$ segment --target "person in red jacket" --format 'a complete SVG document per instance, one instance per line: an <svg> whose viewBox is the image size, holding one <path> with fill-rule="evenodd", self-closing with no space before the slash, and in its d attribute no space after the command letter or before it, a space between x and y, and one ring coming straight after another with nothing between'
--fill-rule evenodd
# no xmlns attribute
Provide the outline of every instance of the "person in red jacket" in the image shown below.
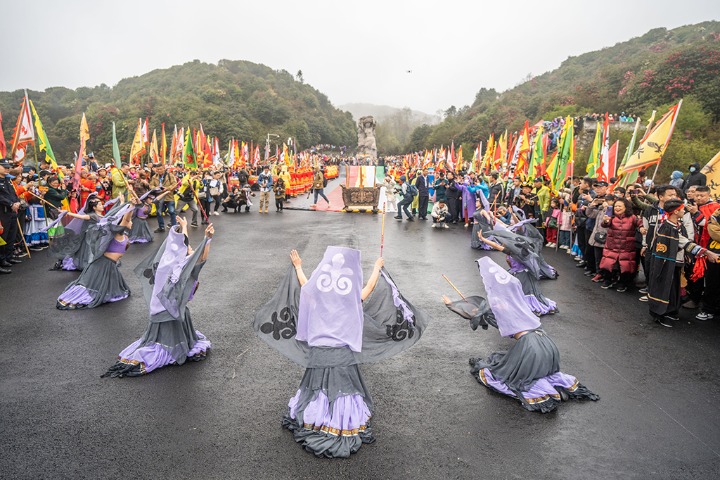
<svg viewBox="0 0 720 480"><path fill-rule="evenodd" d="M607 237L600 266L604 281L602 288L606 289L611 288L618 283L615 279L619 277L618 292L626 292L637 270L635 246L635 239L636 231L642 227L642 220L633 214L632 206L627 199L616 199L612 207L612 211L607 211L602 222L602 226L607 229Z"/></svg>

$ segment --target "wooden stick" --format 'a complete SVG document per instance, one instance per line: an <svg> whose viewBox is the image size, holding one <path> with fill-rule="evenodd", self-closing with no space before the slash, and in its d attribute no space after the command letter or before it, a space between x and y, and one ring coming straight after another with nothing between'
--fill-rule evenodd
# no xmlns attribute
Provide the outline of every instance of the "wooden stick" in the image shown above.
<svg viewBox="0 0 720 480"><path fill-rule="evenodd" d="M31 258L31 255L28 246L24 237L24 233L21 226L19 219L20 218L16 218L17 223L24 246L29 259Z"/></svg>
<svg viewBox="0 0 720 480"><path fill-rule="evenodd" d="M442 274L442 276L450 285L460 296L463 300L467 300L466 299L463 295L457 288L449 279L445 274Z"/></svg>
<svg viewBox="0 0 720 480"><path fill-rule="evenodd" d="M56 207L45 200L41 197L29 191L24 192L27 193L28 193L34 197L39 200L44 204L48 205L54 209L59 210L61 210L61 208Z"/></svg>
<svg viewBox="0 0 720 480"><path fill-rule="evenodd" d="M380 257L382 257L383 256L384 238L385 218L386 210L386 202L383 202L382 216L381 227L381 236L380 253Z"/></svg>

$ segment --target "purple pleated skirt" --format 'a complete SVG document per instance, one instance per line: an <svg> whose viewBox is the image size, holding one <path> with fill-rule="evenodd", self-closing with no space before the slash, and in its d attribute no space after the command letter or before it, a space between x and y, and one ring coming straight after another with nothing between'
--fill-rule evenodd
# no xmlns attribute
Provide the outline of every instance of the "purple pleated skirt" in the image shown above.
<svg viewBox="0 0 720 480"><path fill-rule="evenodd" d="M134 374L127 373L127 376L136 376L146 374L168 365L181 363L185 362L178 362L173 353L171 348L159 343L152 343L144 346L140 346L144 340L140 338L121 351L118 357L120 363L130 366L136 366ZM196 361L204 359L208 351L212 346L210 341L199 331L195 331L198 338L193 347L185 354L188 360Z"/></svg>
<svg viewBox="0 0 720 480"><path fill-rule="evenodd" d="M87 308L94 308L104 303L115 302L127 298L130 294L130 290L120 272L117 263L105 256L101 256L87 266L78 278L67 286L63 293L58 297L56 307L62 310L67 310Z"/></svg>
<svg viewBox="0 0 720 480"><path fill-rule="evenodd" d="M372 443L374 439L369 423L372 416L372 401L362 379L357 365L350 364L341 362L336 366L307 368L299 388L288 404L288 411L283 420L283 426L293 432L295 441L299 443L308 451L319 457L336 458L346 458L359 450L363 443ZM327 348L323 353L338 349ZM349 360L351 352L347 349Z"/></svg>

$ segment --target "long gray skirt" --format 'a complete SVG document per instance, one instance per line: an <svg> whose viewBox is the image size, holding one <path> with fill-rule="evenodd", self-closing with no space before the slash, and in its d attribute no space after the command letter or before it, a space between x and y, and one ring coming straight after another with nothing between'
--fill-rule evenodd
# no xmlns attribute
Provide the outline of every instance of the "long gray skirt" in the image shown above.
<svg viewBox="0 0 720 480"><path fill-rule="evenodd" d="M372 415L372 401L354 359L352 352L347 348L313 347L310 353L310 366L306 370L297 393L288 403L288 413L283 417L282 425L293 432L295 441L303 445L305 449L319 457L336 458L346 458L359 450L363 443L371 443L375 440L368 424Z"/></svg>
<svg viewBox="0 0 720 480"><path fill-rule="evenodd" d="M128 236L130 243L149 243L153 241L153 236L150 230L146 220L138 217L134 217L132 223L132 227L130 232Z"/></svg>
<svg viewBox="0 0 720 480"><path fill-rule="evenodd" d="M539 282L529 271L523 270L524 271L512 272L515 277L520 280L528 305L534 313L538 315L553 314L559 312L556 302L546 297L540 289Z"/></svg>
<svg viewBox="0 0 720 480"><path fill-rule="evenodd" d="M598 396L579 383L574 376L559 371L560 353L552 340L542 329L531 331L524 335L506 352L495 352L486 359L470 359L471 372L479 382L498 392L518 399L527 410L547 413L556 409L564 398L599 400Z"/></svg>
<svg viewBox="0 0 720 480"><path fill-rule="evenodd" d="M58 298L56 308L66 310L88 308L94 308L104 303L115 302L127 298L130 294L130 290L120 272L118 267L118 263L103 255L99 257L87 266L76 280L70 283Z"/></svg>
<svg viewBox="0 0 720 480"><path fill-rule="evenodd" d="M168 365L183 365L187 360L196 361L204 360L211 346L211 342L207 340L205 336L194 328L189 310L187 306L181 319L175 319L166 310L153 316L143 336L124 349L118 356L118 362L110 368L103 376L119 377L130 376L139 376Z"/></svg>

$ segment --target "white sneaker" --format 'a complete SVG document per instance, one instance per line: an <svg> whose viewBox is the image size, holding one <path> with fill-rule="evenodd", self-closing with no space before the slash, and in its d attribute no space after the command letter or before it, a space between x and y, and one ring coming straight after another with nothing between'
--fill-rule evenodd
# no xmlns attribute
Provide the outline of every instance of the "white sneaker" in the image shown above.
<svg viewBox="0 0 720 480"><path fill-rule="evenodd" d="M446 224L444 224L443 227L445 229L449 229L449 226Z"/></svg>
<svg viewBox="0 0 720 480"><path fill-rule="evenodd" d="M219 216L219 212L215 211L212 213L212 214L216 216Z"/></svg>
<svg viewBox="0 0 720 480"><path fill-rule="evenodd" d="M709 313L700 311L702 312L697 314L695 318L698 320L702 321L706 321L711 320L714 318L714 314Z"/></svg>
<svg viewBox="0 0 720 480"><path fill-rule="evenodd" d="M431 227L432 228L436 228L436 224L432 224Z"/></svg>

